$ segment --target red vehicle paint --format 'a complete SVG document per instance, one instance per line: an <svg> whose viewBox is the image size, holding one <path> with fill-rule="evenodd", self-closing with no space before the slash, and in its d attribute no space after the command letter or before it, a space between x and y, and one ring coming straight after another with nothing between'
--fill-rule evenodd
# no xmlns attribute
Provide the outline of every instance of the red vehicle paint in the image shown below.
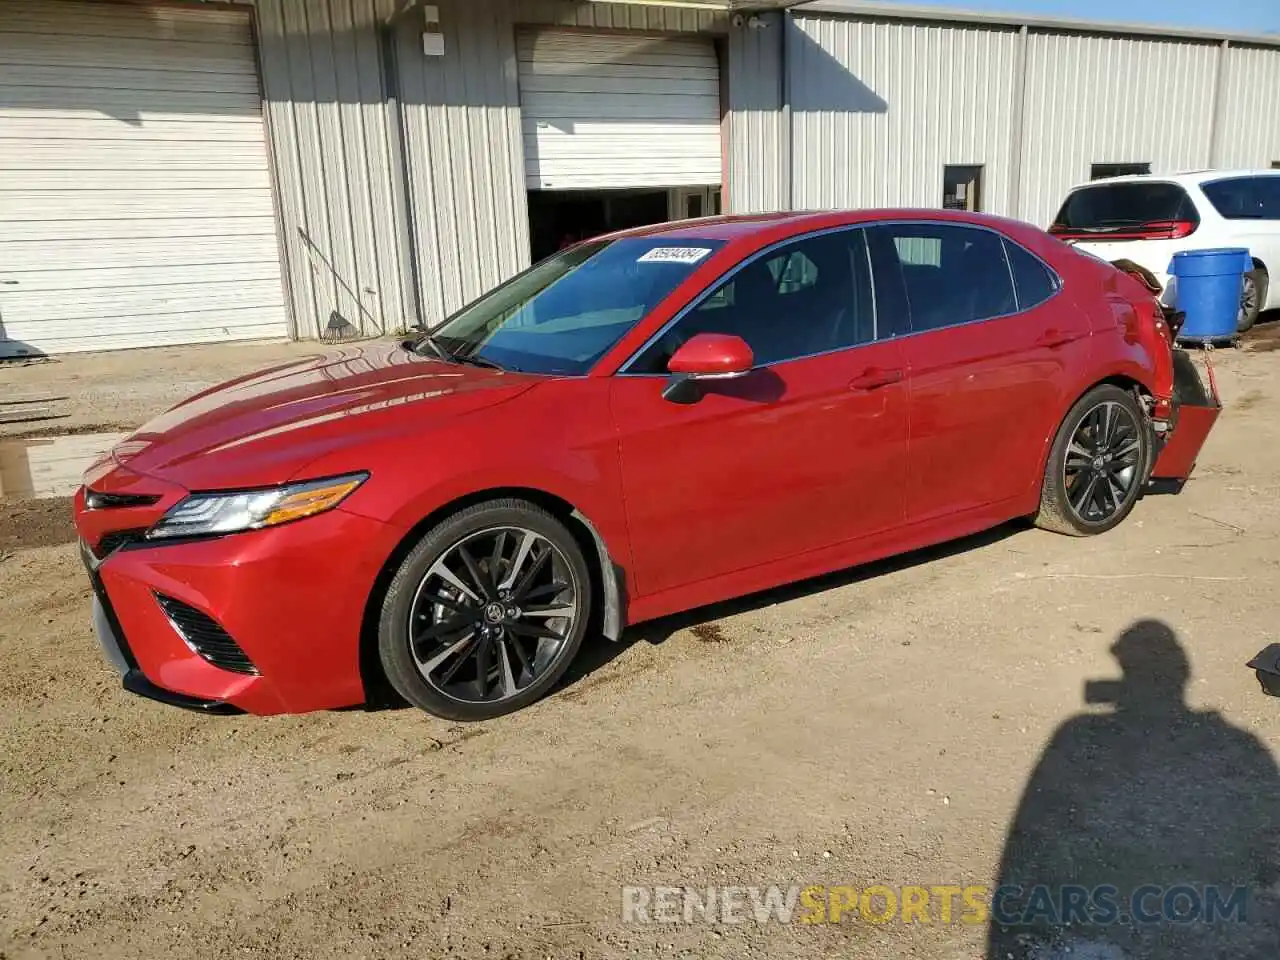
<svg viewBox="0 0 1280 960"><path fill-rule="evenodd" d="M473 308L501 317L496 334L449 342L448 332L470 324L463 310L434 344L357 346L238 379L193 398L141 428L87 472L74 509L96 595L96 625L129 690L186 707L268 714L360 705L387 674L401 694L444 715L474 720L519 707L549 686L536 657L580 641L586 616L615 638L622 626L972 533L1044 509L1046 476L1082 501L1071 533L1099 532L1112 524L1104 508L1110 494L1121 520L1132 504L1123 476L1146 479L1173 425L1160 475L1187 475L1213 418L1177 416L1173 351L1147 290L1124 274L1022 223L951 211L890 210L720 218L657 226L590 241L560 253ZM395 639L406 610L437 636L425 641L404 625L413 657L438 640L450 645L415 660L430 691L420 701L396 664ZM573 595L572 613L520 601L522 530L548 571L542 598ZM460 517L473 517L431 567L414 568L431 603L396 597L415 556ZM475 676L455 707L434 671L465 655ZM570 300L629 285L650 291L635 302L579 309ZM1087 463L1055 438L1068 433L1099 452ZM1001 255L1011 280L978 276ZM458 557L475 576L469 589L438 586L464 575ZM1108 416L1118 417L1116 443L1105 446ZM972 310L969 322L950 323L947 310ZM572 278L539 286L538 270Z"/></svg>

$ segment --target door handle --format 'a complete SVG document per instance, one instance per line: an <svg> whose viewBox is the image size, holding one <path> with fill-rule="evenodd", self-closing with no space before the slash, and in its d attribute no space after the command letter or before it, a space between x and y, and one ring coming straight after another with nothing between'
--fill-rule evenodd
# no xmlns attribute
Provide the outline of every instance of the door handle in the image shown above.
<svg viewBox="0 0 1280 960"><path fill-rule="evenodd" d="M903 371L899 369L883 369L872 367L850 380L849 385L850 390L872 390L899 382L903 379Z"/></svg>
<svg viewBox="0 0 1280 960"><path fill-rule="evenodd" d="M1040 335L1035 342L1035 346L1054 349L1075 341L1081 339L1081 335L1063 332L1055 328L1050 328Z"/></svg>

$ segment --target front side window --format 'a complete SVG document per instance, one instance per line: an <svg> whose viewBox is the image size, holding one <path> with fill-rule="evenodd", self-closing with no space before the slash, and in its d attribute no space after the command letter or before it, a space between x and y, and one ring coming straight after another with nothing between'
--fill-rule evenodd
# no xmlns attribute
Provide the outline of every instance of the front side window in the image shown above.
<svg viewBox="0 0 1280 960"><path fill-rule="evenodd" d="M872 246L877 252L877 292L901 290L905 297L911 332L927 331L1014 313L1019 309L1001 235L991 231L956 224L920 223L886 224L872 228L878 236Z"/></svg>
<svg viewBox="0 0 1280 960"><path fill-rule="evenodd" d="M699 333L721 333L739 336L751 347L757 366L805 357L875 340L875 308L868 270L864 231L857 228L797 239L758 256L713 289L641 354L627 371L637 373L663 373L678 346Z"/></svg>
<svg viewBox="0 0 1280 960"><path fill-rule="evenodd" d="M681 238L677 240L658 235L593 241L560 252L535 265L457 313L432 333L430 343L455 360L484 362L519 371L563 375L583 375L613 345L722 245L724 241Z"/></svg>
<svg viewBox="0 0 1280 960"><path fill-rule="evenodd" d="M1201 189L1220 215L1228 219L1280 219L1280 176L1264 176L1223 179L1203 184Z"/></svg>
<svg viewBox="0 0 1280 960"><path fill-rule="evenodd" d="M746 340L759 366L868 343L876 337L876 317L863 230L850 229L785 243L751 260L712 290L637 357L627 371L660 374L680 345L699 333L727 333Z"/></svg>

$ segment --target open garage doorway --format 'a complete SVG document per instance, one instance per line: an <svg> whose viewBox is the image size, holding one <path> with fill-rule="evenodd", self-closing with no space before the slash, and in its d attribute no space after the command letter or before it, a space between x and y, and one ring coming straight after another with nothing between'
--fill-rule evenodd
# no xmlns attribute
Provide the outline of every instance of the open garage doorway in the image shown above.
<svg viewBox="0 0 1280 960"><path fill-rule="evenodd" d="M720 212L720 186L657 189L647 188L595 190L530 190L528 196L532 261L536 262L572 243L609 232L673 220L715 215Z"/></svg>
<svg viewBox="0 0 1280 960"><path fill-rule="evenodd" d="M571 242L614 230L719 213L723 158L719 55L713 37L697 34L667 35L528 27L516 35L525 182L528 198L532 258L535 262Z"/></svg>

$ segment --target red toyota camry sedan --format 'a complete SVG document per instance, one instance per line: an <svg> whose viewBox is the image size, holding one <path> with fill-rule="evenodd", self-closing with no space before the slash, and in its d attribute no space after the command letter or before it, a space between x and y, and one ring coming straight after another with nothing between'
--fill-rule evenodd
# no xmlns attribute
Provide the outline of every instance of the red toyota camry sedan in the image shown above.
<svg viewBox="0 0 1280 960"><path fill-rule="evenodd" d="M626 625L947 540L1025 516L1064 534L1100 534L1123 520L1152 476L1186 477L1216 413L1153 295L1135 279L1022 223L965 213L896 210L730 217L673 223L598 238L558 252L472 303L425 337L355 348L266 370L197 395L142 427L89 470L74 505L102 644L131 692L198 710L265 714L357 706L388 686L424 711L455 720L485 720L530 704L555 686L589 632L617 639Z"/></svg>

